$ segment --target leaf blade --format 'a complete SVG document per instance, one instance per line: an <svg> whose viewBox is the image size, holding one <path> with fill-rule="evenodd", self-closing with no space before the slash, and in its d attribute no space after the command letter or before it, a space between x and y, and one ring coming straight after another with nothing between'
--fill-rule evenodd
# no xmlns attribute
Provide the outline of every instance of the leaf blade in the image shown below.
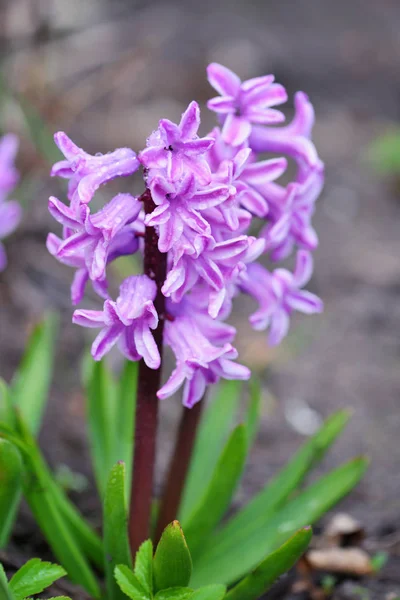
<svg viewBox="0 0 400 600"><path fill-rule="evenodd" d="M235 428L227 442L215 468L209 485L187 521L183 526L192 554L196 555L204 539L209 536L220 520L228 507L243 471L247 454L247 431L245 425L240 425Z"/></svg>
<svg viewBox="0 0 400 600"><path fill-rule="evenodd" d="M28 596L34 594L39 594L61 577L65 576L66 572L61 566L43 561L37 558L33 558L23 565L14 575L10 580L9 587L17 600L22 600Z"/></svg>
<svg viewBox="0 0 400 600"><path fill-rule="evenodd" d="M157 546L154 557L153 564L154 581L155 591L159 591L166 588L177 587L186 587L190 580L192 569L192 561L186 540L181 527L178 521L174 521L166 527Z"/></svg>
<svg viewBox="0 0 400 600"><path fill-rule="evenodd" d="M311 540L312 534L311 528L306 528L299 531L282 546L279 549L268 556L257 566L255 570L244 578L229 591L226 596L226 600L256 600L268 591L272 585L278 578L289 570L293 566L306 550Z"/></svg>
<svg viewBox="0 0 400 600"><path fill-rule="evenodd" d="M219 384L216 396L212 398L203 415L198 431L187 478L179 511L178 518L183 522L188 518L193 506L201 495L205 487L210 481L210 474L215 466L225 441L231 429L238 408L241 390L241 383L237 381L224 381Z"/></svg>
<svg viewBox="0 0 400 600"><path fill-rule="evenodd" d="M125 503L125 465L122 463L117 463L111 470L106 488L103 509L104 553L104 565L106 576L106 582L107 592L109 600L120 600L124 598L120 588L117 584L114 576L115 566L122 564L131 567L131 563L127 533L127 513Z"/></svg>
<svg viewBox="0 0 400 600"><path fill-rule="evenodd" d="M20 452L16 446L7 440L0 438L0 547L4 547L7 543L10 532L20 497L23 469L23 464Z"/></svg>

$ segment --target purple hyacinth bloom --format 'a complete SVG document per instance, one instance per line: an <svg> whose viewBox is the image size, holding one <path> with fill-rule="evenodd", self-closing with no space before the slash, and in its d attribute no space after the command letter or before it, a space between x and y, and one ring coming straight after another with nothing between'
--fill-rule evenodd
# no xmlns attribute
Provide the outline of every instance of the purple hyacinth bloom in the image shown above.
<svg viewBox="0 0 400 600"><path fill-rule="evenodd" d="M272 75L255 78L242 82L237 75L225 67L217 63L211 63L207 69L208 81L221 96L209 100L207 104L208 108L218 113L224 120L222 132L223 139L229 144L236 146L242 144L250 136L253 124L274 124L284 121L284 115L279 111L270 107L286 102L287 94L283 86L275 83Z"/></svg>
<svg viewBox="0 0 400 600"><path fill-rule="evenodd" d="M12 233L15 230L19 223L21 218L22 210L19 204L15 201L2 201L0 204L0 240L6 237ZM0 241L0 271L4 270L7 264L7 259L4 247Z"/></svg>
<svg viewBox="0 0 400 600"><path fill-rule="evenodd" d="M182 115L179 126L167 119L161 119L158 128L147 140L147 147L139 155L139 160L146 169L165 171L167 179L173 182L177 181L186 173L193 173L201 186L211 182L211 173L210 168L204 156L215 141L211 138L199 138L197 132L200 125L200 112L198 104L193 101Z"/></svg>
<svg viewBox="0 0 400 600"><path fill-rule="evenodd" d="M314 294L300 289L310 281L313 269L313 261L310 253L301 249L297 254L296 267L293 274L285 269L276 269L271 273L258 263L251 264L243 275L241 285L242 290L255 298L259 304L259 308L250 318L250 322L255 330L263 330L269 327L269 342L272 347L279 344L289 331L290 316L294 310L307 314L320 313L323 309L323 301Z"/></svg>
<svg viewBox="0 0 400 600"><path fill-rule="evenodd" d="M297 163L301 174L310 168L321 167L322 164L319 158L314 145L310 139L312 129L314 122L314 110L306 94L298 91L295 95L295 114L291 123L283 127L265 127L257 126L253 127L249 140L249 144L253 151L257 153L270 152L281 154L285 154L293 158Z"/></svg>
<svg viewBox="0 0 400 600"><path fill-rule="evenodd" d="M9 235L15 230L19 223L22 215L22 210L19 204L15 201L7 201L6 196L15 186L18 181L19 175L14 165L14 161L18 146L18 140L16 136L12 134L7 134L0 139L0 240L6 238ZM4 246L0 241L0 271L4 270L7 264L7 259Z"/></svg>
<svg viewBox="0 0 400 600"><path fill-rule="evenodd" d="M159 240L158 245L161 252L167 252L181 240L184 230L188 228L203 236L210 237L211 231L209 223L204 219L199 211L218 205L224 202L234 190L230 186L219 184L211 185L201 189L197 189L195 177L192 172L178 182L173 183L162 177L154 177L150 184L150 188L153 200L158 207L144 220L146 225L158 227ZM194 252L193 246L189 246L192 252ZM184 251L188 250L186 243Z"/></svg>
<svg viewBox="0 0 400 600"><path fill-rule="evenodd" d="M117 177L123 177L131 175L137 171L140 165L135 152L129 148L119 148L108 154L100 154L93 156L87 153L72 142L64 132L59 132L54 135L55 142L66 158L56 163L51 170L51 175L69 179L69 188L68 197L75 207L81 203L90 203L97 189L102 185Z"/></svg>
<svg viewBox="0 0 400 600"><path fill-rule="evenodd" d="M138 216L141 210L141 203L134 197L128 194L119 194L95 214L91 216L89 206L81 204L76 212L53 196L49 200L49 211L56 220L63 225L69 234L60 245L57 252L57 257L61 260L80 256L84 257L90 279L95 280L103 280L105 276L105 271L109 253L111 248L120 245L116 239L127 225L131 224Z"/></svg>
<svg viewBox="0 0 400 600"><path fill-rule="evenodd" d="M102 311L88 310L75 310L73 317L73 322L84 327L97 328L102 328L92 346L91 352L94 360L101 360L117 342L123 354L129 359L135 361L143 359L149 368L156 369L160 366L160 355L151 331L158 326L158 316L153 303L157 291L156 284L145 275L131 276L124 280L120 287L120 294L116 301L106 300Z"/></svg>
<svg viewBox="0 0 400 600"><path fill-rule="evenodd" d="M318 244L318 237L312 224L312 219L315 208L315 203L319 196L324 184L324 172L321 166L314 169L310 169L304 181L291 183L285 188L276 185L273 193L270 197L269 223L263 228L260 234L266 241L266 249L270 251L270 258L275 261L282 260L290 254L295 246L309 250L315 250Z"/></svg>
<svg viewBox="0 0 400 600"><path fill-rule="evenodd" d="M5 134L0 140L0 202L4 200L7 194L13 190L19 179L19 175L17 170L14 165L15 158L18 148L18 138L13 134Z"/></svg>
<svg viewBox="0 0 400 600"><path fill-rule="evenodd" d="M167 398L174 393L185 383L183 394L183 405L189 408L202 399L207 385L218 382L220 378L248 380L251 373L247 367L233 362L238 355L237 351L230 343L226 343L221 347L215 346L200 328L197 319L189 316L176 317L172 322L167 321L165 325L165 341L172 349L176 357L177 365L167 382L162 386L157 395L161 399Z"/></svg>

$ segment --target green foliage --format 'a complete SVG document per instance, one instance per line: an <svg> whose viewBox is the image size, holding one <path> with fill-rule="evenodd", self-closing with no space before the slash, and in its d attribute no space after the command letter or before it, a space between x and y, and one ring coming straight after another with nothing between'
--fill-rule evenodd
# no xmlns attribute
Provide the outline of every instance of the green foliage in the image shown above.
<svg viewBox="0 0 400 600"><path fill-rule="evenodd" d="M138 580L148 595L151 596L153 589L153 545L151 540L146 540L140 547L136 555L134 572Z"/></svg>
<svg viewBox="0 0 400 600"><path fill-rule="evenodd" d="M20 452L16 446L4 439L0 439L0 548L4 545L8 536L20 495L20 489L22 478L23 466Z"/></svg>
<svg viewBox="0 0 400 600"><path fill-rule="evenodd" d="M184 523L198 500L203 494L206 487L210 481L215 466L226 439L229 435L239 404L241 387L241 383L236 381L223 381L219 385L215 394L205 411L198 430L189 471L179 512L179 520Z"/></svg>
<svg viewBox="0 0 400 600"><path fill-rule="evenodd" d="M131 569L125 565L118 565L115 569L115 577L118 584L123 593L127 596L133 600L150 600L153 595L149 595L143 587L138 579Z"/></svg>
<svg viewBox="0 0 400 600"><path fill-rule="evenodd" d="M183 525L190 549L193 555L197 553L205 539L207 539L217 525L227 509L242 474L247 454L247 431L245 425L239 425L233 431L212 474L211 480L197 505L188 519Z"/></svg>
<svg viewBox="0 0 400 600"><path fill-rule="evenodd" d="M119 600L124 597L119 587L116 583L114 572L116 565L120 564L125 565L130 565L131 563L127 531L127 512L125 502L125 465L122 463L117 463L111 470L105 494L104 505L103 533L104 539L104 564L106 577L107 597L108 600Z"/></svg>
<svg viewBox="0 0 400 600"><path fill-rule="evenodd" d="M134 423L136 400L135 396L137 373L137 364L126 360L118 385L107 367L105 361L90 364L85 373L87 400L87 408L88 428L92 459L97 485L100 495L104 497L108 474L114 465L119 461L123 461L126 465L126 499L130 487L133 451Z"/></svg>
<svg viewBox="0 0 400 600"><path fill-rule="evenodd" d="M31 335L23 357L11 384L10 392L12 404L17 408L30 430L34 435L38 434L47 400L53 370L54 358L54 344L57 320L54 315L48 315L41 323L37 325Z"/></svg>
<svg viewBox="0 0 400 600"><path fill-rule="evenodd" d="M155 590L157 591L172 587L185 587L189 582L192 570L192 559L181 527L178 521L175 521L166 527L157 546L154 558L153 569Z"/></svg>
<svg viewBox="0 0 400 600"><path fill-rule="evenodd" d="M367 157L372 165L379 173L388 174L400 175L400 129L394 129L379 137L371 144L368 150Z"/></svg>
<svg viewBox="0 0 400 600"><path fill-rule="evenodd" d="M13 576L9 583L3 567L0 562L0 596L1 600L30 600L27 598L33 594L39 594L50 586L57 580L66 575L66 571L58 565L42 561L38 558L34 558L25 563ZM49 600L72 600L64 596L51 599Z"/></svg>
<svg viewBox="0 0 400 600"><path fill-rule="evenodd" d="M293 566L306 550L310 542L312 535L311 528L306 528L299 531L279 549L268 556L257 566L255 570L248 575L230 590L226 596L226 600L256 600L269 589L276 579L285 573Z"/></svg>
<svg viewBox="0 0 400 600"><path fill-rule="evenodd" d="M196 586L214 582L230 584L254 568L264 557L282 544L298 529L315 522L354 487L362 477L367 467L367 459L357 458L338 468L323 477L290 500L263 525L258 527L249 535L248 531L244 530L241 535L236 536L234 546L230 539L224 538L223 531L208 540L203 552L194 566L194 572L191 583Z"/></svg>
<svg viewBox="0 0 400 600"><path fill-rule="evenodd" d="M22 567L15 574L10 581L9 586L16 600L21 600L33 594L38 594L51 585L58 579L66 575L66 571L58 565L42 561L38 557L30 560Z"/></svg>

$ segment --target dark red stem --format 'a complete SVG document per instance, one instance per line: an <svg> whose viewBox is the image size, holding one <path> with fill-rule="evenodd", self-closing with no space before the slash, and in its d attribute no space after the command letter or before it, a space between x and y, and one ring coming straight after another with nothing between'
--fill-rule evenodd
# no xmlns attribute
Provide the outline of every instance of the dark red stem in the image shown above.
<svg viewBox="0 0 400 600"><path fill-rule="evenodd" d="M180 422L174 450L169 467L164 493L161 503L156 529L155 538L158 541L165 527L170 523L177 518L185 482L196 437L197 428L199 424L204 398L190 409L184 407Z"/></svg>
<svg viewBox="0 0 400 600"><path fill-rule="evenodd" d="M141 543L150 537L150 523L152 499L155 459L156 455L156 438L158 418L158 403L157 392L160 387L161 375L161 364L158 370L149 369L142 359L139 366L136 413L135 441L129 519L129 536L131 552L133 558ZM165 305L165 299L160 290L165 280L167 264L167 255L158 251L158 237L154 227L146 227L145 231L144 260L144 273L157 283L157 293L154 304L159 316L158 327L153 333L162 360L162 346ZM146 215L154 211L155 205L148 189L141 197Z"/></svg>

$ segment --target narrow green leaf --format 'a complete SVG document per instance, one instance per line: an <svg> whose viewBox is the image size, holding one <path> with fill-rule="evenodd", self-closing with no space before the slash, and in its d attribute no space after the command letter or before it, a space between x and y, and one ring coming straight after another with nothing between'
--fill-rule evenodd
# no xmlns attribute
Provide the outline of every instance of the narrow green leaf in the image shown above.
<svg viewBox="0 0 400 600"><path fill-rule="evenodd" d="M4 568L2 564L0 562L0 599L3 600L15 600L13 595L10 589L9 588L8 582Z"/></svg>
<svg viewBox="0 0 400 600"><path fill-rule="evenodd" d="M34 435L38 434L48 395L52 375L54 358L54 345L56 325L56 317L50 314L35 328L29 340L22 360L13 379L10 392L13 405L17 407L25 422Z"/></svg>
<svg viewBox="0 0 400 600"><path fill-rule="evenodd" d="M135 561L134 573L144 589L152 597L153 589L153 546L151 540L147 540L141 544L136 554Z"/></svg>
<svg viewBox="0 0 400 600"><path fill-rule="evenodd" d="M26 597L32 594L38 594L54 583L58 579L66 575L66 571L61 566L47 562L42 561L37 558L33 558L20 568L14 575L10 581L9 586L17 600L22 600Z"/></svg>
<svg viewBox="0 0 400 600"><path fill-rule="evenodd" d="M178 521L175 521L166 527L157 546L153 563L153 567L155 591L157 591L172 587L185 587L189 582L192 570L192 562L190 553L181 527Z"/></svg>
<svg viewBox="0 0 400 600"><path fill-rule="evenodd" d="M56 597L52 597L48 599L50 600L71 600L71 598L70 597L62 596L58 596Z"/></svg>
<svg viewBox="0 0 400 600"><path fill-rule="evenodd" d="M226 600L256 600L266 593L267 591L278 578L289 570L298 560L306 550L312 537L312 532L311 528L304 528L298 532L276 551L269 555L258 565L254 571L247 576L230 590L226 596Z"/></svg>
<svg viewBox="0 0 400 600"><path fill-rule="evenodd" d="M187 521L183 525L186 537L192 554L198 553L204 540L210 535L223 516L229 505L242 473L247 453L247 431L245 425L238 425L232 433L212 474L211 481Z"/></svg>
<svg viewBox="0 0 400 600"><path fill-rule="evenodd" d="M100 590L96 579L66 520L61 513L52 493L54 487L49 479L46 467L43 463L41 456L37 451L34 440L20 417L18 418L18 427L23 444L27 446L27 451L24 457L29 474L23 482L23 492L39 526L43 532L57 559L66 570L70 578L81 585L95 598L100 597Z"/></svg>
<svg viewBox="0 0 400 600"><path fill-rule="evenodd" d="M5 381L0 377L0 421L8 425L12 426L14 422L13 417L11 400L10 393L9 389Z"/></svg>
<svg viewBox="0 0 400 600"><path fill-rule="evenodd" d="M258 431L258 430L261 413L261 408L262 390L260 381L255 377L253 376L249 383L250 396L247 410L246 423L248 446L250 450Z"/></svg>
<svg viewBox="0 0 400 600"><path fill-rule="evenodd" d="M212 584L214 585L209 585L198 589L194 592L190 600L224 600L226 592L226 586L219 584Z"/></svg>
<svg viewBox="0 0 400 600"><path fill-rule="evenodd" d="M274 513L282 507L290 495L295 491L314 465L322 459L328 449L343 430L349 419L351 413L347 410L340 410L327 419L321 428L311 439L306 442L289 462L245 507L229 520L227 524L210 537L203 549L206 554L208 548L219 547L229 548L241 543L243 539L251 538L259 530L266 526Z"/></svg>
<svg viewBox="0 0 400 600"><path fill-rule="evenodd" d="M175 587L161 590L155 595L155 600L187 600L191 599L193 595L193 591L191 588L183 587Z"/></svg>
<svg viewBox="0 0 400 600"><path fill-rule="evenodd" d="M223 539L211 546L207 544L207 549L200 557L195 567L191 582L194 587L215 582L223 583L228 585L237 580L256 567L263 557L276 549L286 541L295 531L307 525L312 525L326 512L331 508L357 484L365 472L368 462L365 458L357 458L332 471L307 488L284 506L281 510L271 516L267 523L253 531L249 535L248 531L244 531L242 536L236 536L236 543L232 546L229 540Z"/></svg>
<svg viewBox="0 0 400 600"><path fill-rule="evenodd" d="M17 447L7 440L0 438L0 547L4 547L7 541L10 528L14 519L15 512L19 501L23 470L23 465L20 452Z"/></svg>
<svg viewBox="0 0 400 600"><path fill-rule="evenodd" d="M125 502L125 467L124 463L117 463L111 470L105 494L103 516L104 546L104 562L106 577L107 596L108 600L123 600L123 595L120 588L117 584L114 575L115 567L120 564L131 565L129 546L127 534L127 514Z"/></svg>
<svg viewBox="0 0 400 600"><path fill-rule="evenodd" d="M216 395L211 400L206 408L198 430L192 458L179 511L179 518L182 522L186 521L194 506L202 495L205 488L210 481L213 470L236 417L242 387L240 381L223 381L218 386Z"/></svg>
<svg viewBox="0 0 400 600"><path fill-rule="evenodd" d="M66 522L77 543L85 555L99 568L103 568L104 559L103 544L99 536L85 520L79 511L60 486L54 479L50 471L45 464L43 458L43 463L48 475L49 485L49 494L53 501L57 506L63 518Z"/></svg>
<svg viewBox="0 0 400 600"><path fill-rule="evenodd" d="M148 595L141 585L139 581L130 568L125 565L117 565L114 572L115 578L120 588L124 594L133 600L151 600L151 596Z"/></svg>
<svg viewBox="0 0 400 600"><path fill-rule="evenodd" d="M117 393L116 411L116 439L115 460L124 462L126 466L126 500L128 501L129 494L131 487L132 466L134 442L137 385L138 367L138 362L126 361L124 367L120 376Z"/></svg>
<svg viewBox="0 0 400 600"><path fill-rule="evenodd" d="M116 401L116 386L109 371L106 366L105 361L101 361L94 364L91 370L88 384L86 392L87 396L87 419L91 453L97 486L101 497L104 497L104 493L107 482L108 474L115 463L113 452L115 448L115 439L116 429L115 414L117 402Z"/></svg>

